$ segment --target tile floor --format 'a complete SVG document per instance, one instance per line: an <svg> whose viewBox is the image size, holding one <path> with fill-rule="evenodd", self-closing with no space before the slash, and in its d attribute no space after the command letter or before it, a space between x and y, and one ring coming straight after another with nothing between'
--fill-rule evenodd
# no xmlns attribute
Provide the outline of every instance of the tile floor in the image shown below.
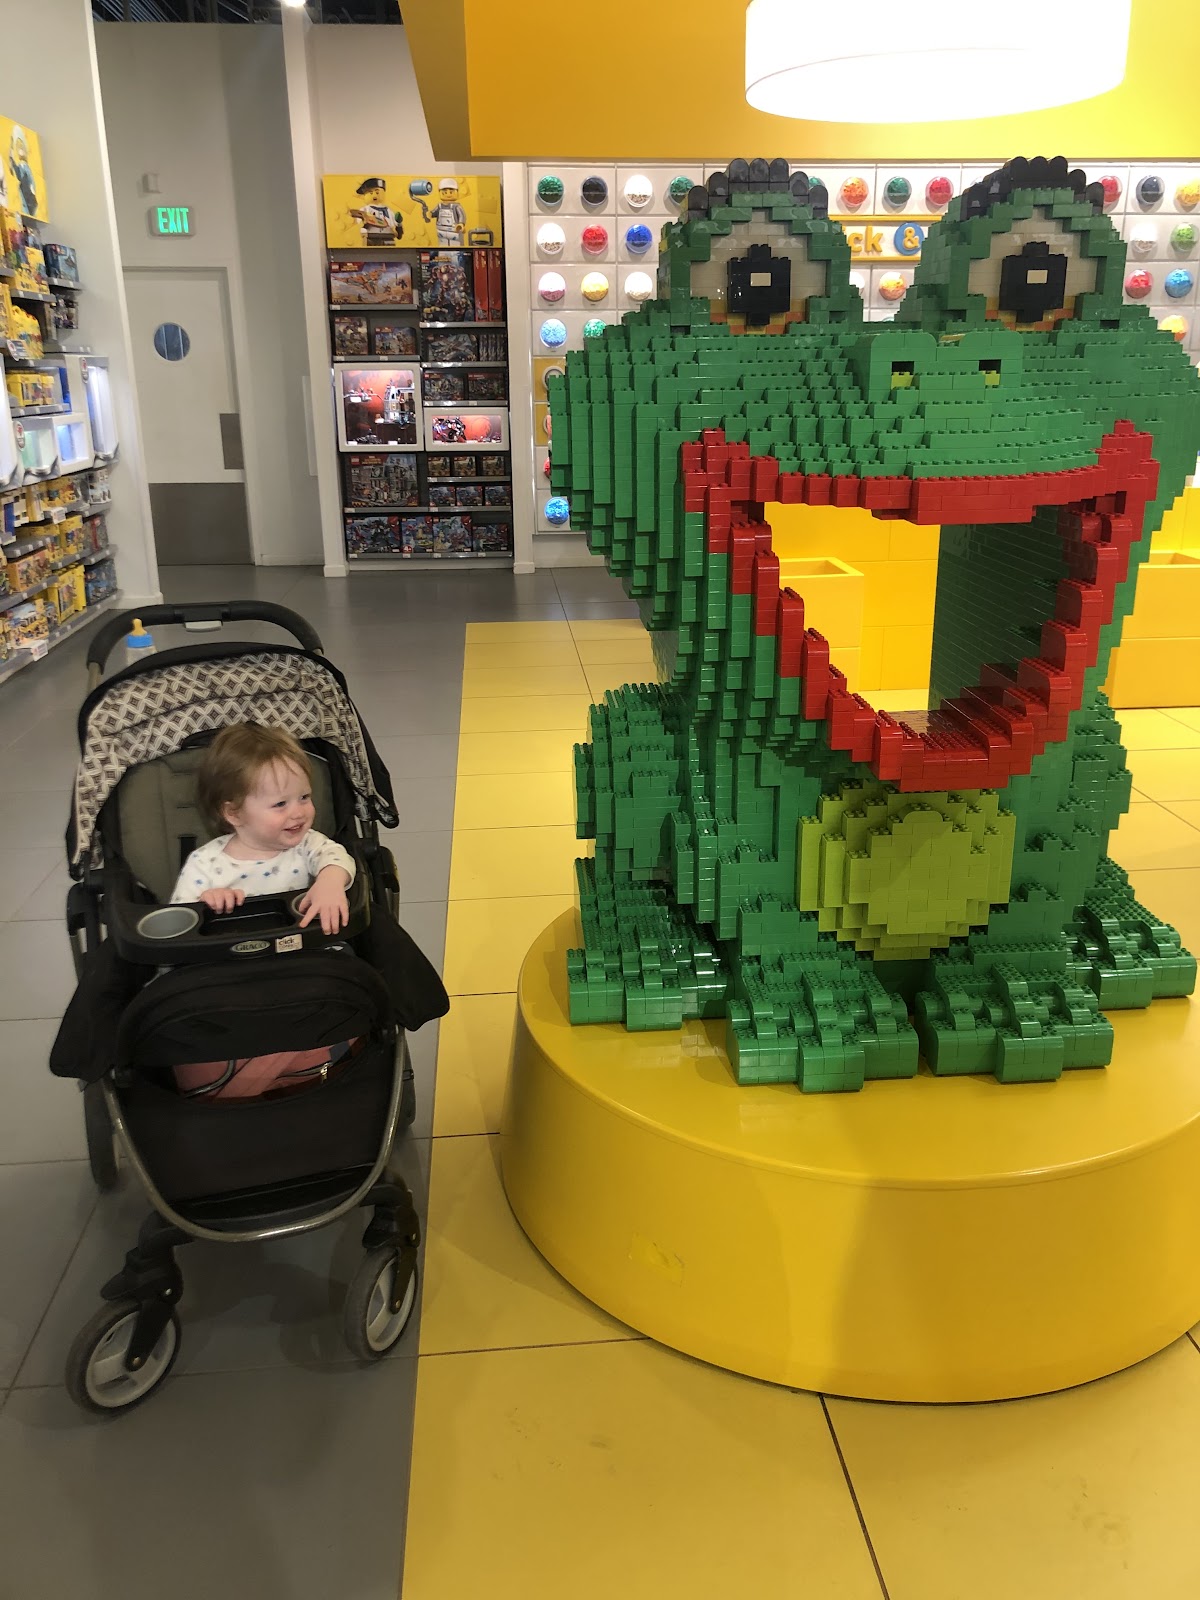
<svg viewBox="0 0 1200 1600"><path fill-rule="evenodd" d="M167 572L168 598L255 597L280 601L307 615L325 636L396 779L404 921L443 968L455 1002L447 1020L415 1037L420 1112L402 1159L428 1225L423 1305L401 1347L375 1371L361 1372L342 1353L335 1314L358 1248L353 1224L294 1242L236 1250L192 1245L184 1255L183 1347L175 1375L144 1409L114 1422L80 1417L60 1389L61 1359L142 1210L130 1184L98 1201L86 1170L77 1092L44 1072L46 1050L71 982L62 918L61 842L86 644L74 641L0 695L0 1061L9 1111L0 1128L0 1479L5 1485L0 1595L18 1600L158 1600L165 1581L178 1600L397 1600L527 1599L705 1600L734 1593L776 1600L995 1600L1087 1594L1090 1600L1194 1600L1200 1592L1200 1545L1193 1510L1200 1483L1200 1350L1189 1338L1128 1373L1068 1394L991 1407L876 1406L781 1390L716 1371L651 1344L583 1300L541 1261L510 1217L494 1153L518 963L530 937L570 901L575 842L565 772L590 699L649 670L644 638L612 581L593 569L531 576L407 574L329 584L307 569L208 569ZM1146 899L1200 945L1200 710L1125 712L1136 799L1114 849Z"/></svg>

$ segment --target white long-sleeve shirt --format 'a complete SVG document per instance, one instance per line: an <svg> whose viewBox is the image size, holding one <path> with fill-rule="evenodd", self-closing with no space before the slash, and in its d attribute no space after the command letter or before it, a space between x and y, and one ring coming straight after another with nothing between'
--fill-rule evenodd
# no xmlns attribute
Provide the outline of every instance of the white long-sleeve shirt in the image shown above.
<svg viewBox="0 0 1200 1600"><path fill-rule="evenodd" d="M353 859L341 846L312 828L297 845L266 858L246 860L227 855L225 847L234 834L221 836L194 850L186 860L171 896L172 903L190 903L199 900L204 890L212 888L233 888L242 890L247 896L296 892L308 887L325 866L338 866L347 873L349 886L356 874Z"/></svg>

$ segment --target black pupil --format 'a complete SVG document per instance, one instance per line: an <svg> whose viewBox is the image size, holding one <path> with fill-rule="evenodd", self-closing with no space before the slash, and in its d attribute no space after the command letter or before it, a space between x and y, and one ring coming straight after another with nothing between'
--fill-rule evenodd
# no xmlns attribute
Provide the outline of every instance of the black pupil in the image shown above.
<svg viewBox="0 0 1200 1600"><path fill-rule="evenodd" d="M1066 298L1067 257L1062 254L1051 254L1048 244L1043 241L1028 241L1019 253L1004 258L1001 269L999 300L1000 309L1013 315L1017 323L1035 323L1044 319L1048 312L1062 308Z"/></svg>
<svg viewBox="0 0 1200 1600"><path fill-rule="evenodd" d="M747 327L765 327L773 316L788 312L791 304L791 257L773 255L767 244L751 244L744 256L730 258L728 265L728 311L743 315Z"/></svg>

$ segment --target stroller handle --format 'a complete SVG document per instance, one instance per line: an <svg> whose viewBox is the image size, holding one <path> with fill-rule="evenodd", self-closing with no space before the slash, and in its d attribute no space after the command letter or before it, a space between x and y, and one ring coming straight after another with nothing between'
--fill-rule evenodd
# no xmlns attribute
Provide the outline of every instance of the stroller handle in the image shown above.
<svg viewBox="0 0 1200 1600"><path fill-rule="evenodd" d="M214 622L221 624L254 621L271 623L290 633L305 650L321 653L323 648L319 635L309 622L288 608L268 601L236 601L149 605L114 615L95 631L90 642L87 657L89 680L94 684L102 676L109 654L126 638L136 617L146 626Z"/></svg>

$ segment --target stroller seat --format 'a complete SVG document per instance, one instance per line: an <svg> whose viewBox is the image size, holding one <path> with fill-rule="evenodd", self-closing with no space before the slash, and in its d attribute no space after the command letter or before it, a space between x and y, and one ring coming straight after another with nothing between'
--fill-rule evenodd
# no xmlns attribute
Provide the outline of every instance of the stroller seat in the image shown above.
<svg viewBox="0 0 1200 1600"><path fill-rule="evenodd" d="M121 781L115 796L116 806L111 846L122 856L135 879L146 888L161 905L167 903L182 866L191 851L215 837L196 801L196 777L208 739L133 767ZM312 748L313 741L305 741L312 766L312 792L317 830L333 838L344 831L335 811L332 775L327 761Z"/></svg>

